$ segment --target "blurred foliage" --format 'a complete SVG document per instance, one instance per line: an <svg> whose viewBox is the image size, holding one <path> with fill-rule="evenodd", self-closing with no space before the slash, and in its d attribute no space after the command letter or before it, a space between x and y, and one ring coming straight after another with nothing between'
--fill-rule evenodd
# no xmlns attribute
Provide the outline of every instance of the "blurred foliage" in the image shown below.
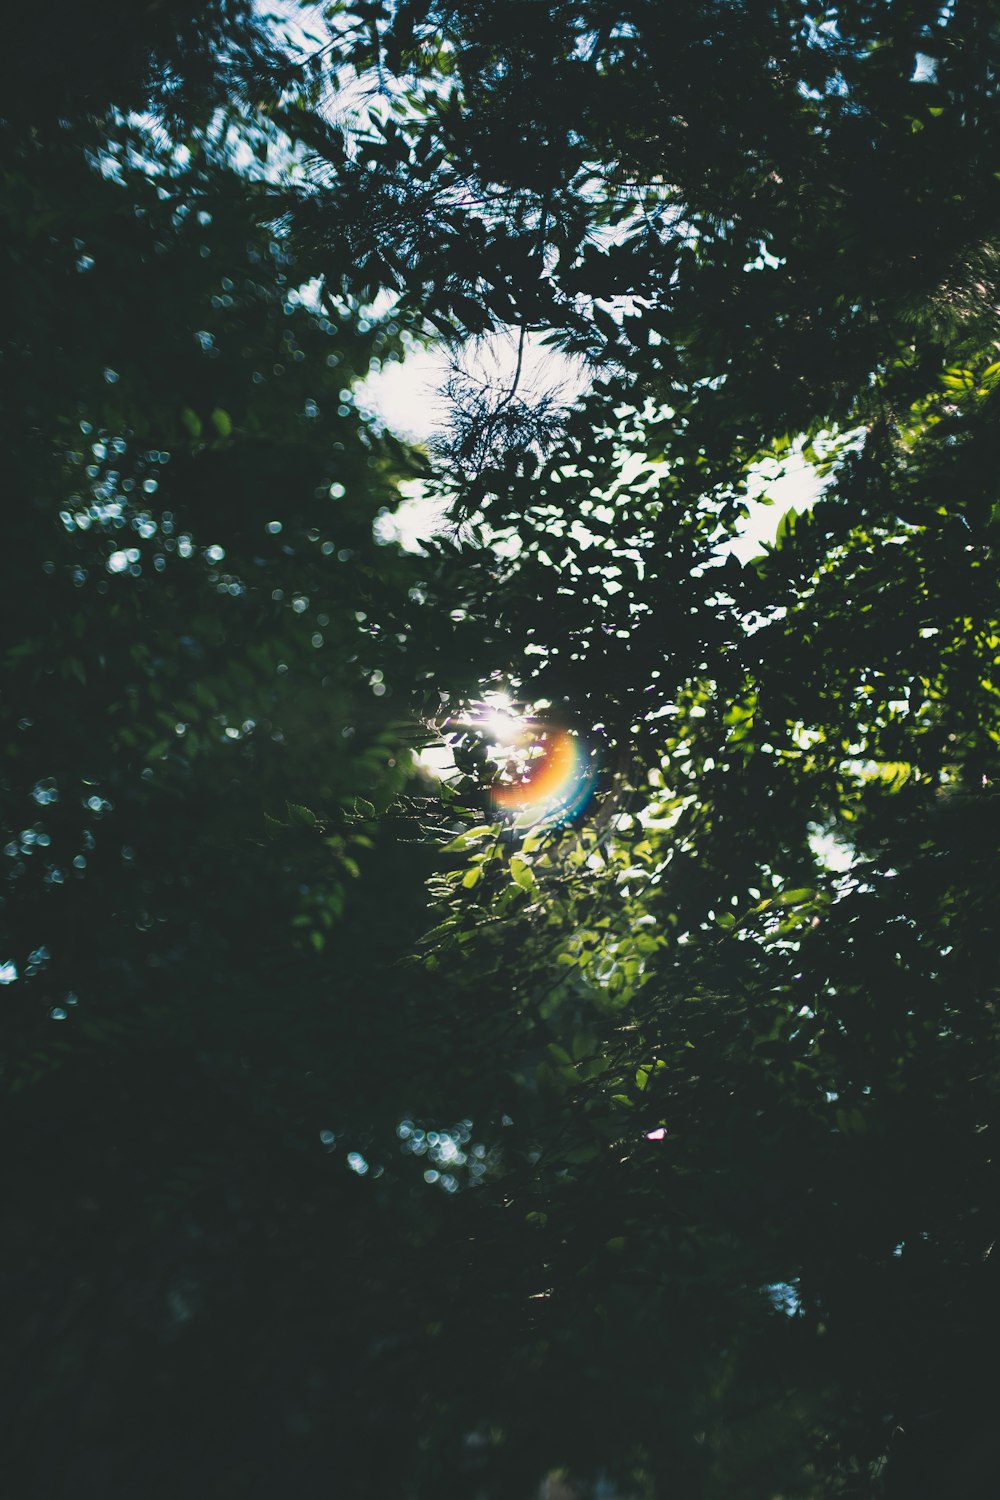
<svg viewBox="0 0 1000 1500"><path fill-rule="evenodd" d="M305 1357L316 1327L345 1304L364 1347L386 1306L376 1314L359 1281L367 1238L344 1157L387 1112L379 1051L408 1026L409 1001L391 967L422 925L424 850L378 819L408 781L408 709L392 684L417 577L411 559L374 539L373 522L423 462L360 416L350 391L359 374L400 348L400 325L306 286L311 276L262 224L255 181L232 167L233 138L213 121L178 146L161 130L114 116L40 136L11 128L5 157L3 346L7 529L3 558L3 1017L6 1308L17 1312L4 1348L10 1494L251 1493L313 1485L316 1416L348 1380ZM238 1433L254 1407L269 1409L264 1385L282 1393L272 1415L295 1453L242 1455ZM405 1241L405 1203L392 1228Z"/></svg>
<svg viewBox="0 0 1000 1500"><path fill-rule="evenodd" d="M304 9L300 35L228 6L203 6L175 29L158 8L129 12L129 46L106 58L100 26L58 107L21 84L6 105L4 342L10 494L5 570L3 1015L10 1301L18 1316L5 1349L15 1494L416 1496L524 1500L557 1471L583 1494L678 1500L989 1497L995 1492L998 1055L996 1036L1000 614L996 557L999 8L989 3L562 3L377 3ZM430 332L457 345L497 327L581 358L592 384L572 410L539 409L519 388L473 393L432 467L357 410L355 380ZM485 736L461 709L488 686L570 720L602 754L602 785L575 825L519 831L494 820ZM826 482L811 509L786 514L749 565L730 551L761 481L801 453ZM452 505L452 523L414 555L376 541L371 527L416 475ZM435 786L414 769L408 747L434 735L451 745L459 774ZM70 28L52 42L50 80L67 73Z"/></svg>

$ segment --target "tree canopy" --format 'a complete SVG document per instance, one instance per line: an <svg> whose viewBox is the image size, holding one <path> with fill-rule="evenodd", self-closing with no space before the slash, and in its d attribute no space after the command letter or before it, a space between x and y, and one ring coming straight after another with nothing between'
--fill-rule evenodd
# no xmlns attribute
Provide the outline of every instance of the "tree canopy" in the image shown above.
<svg viewBox="0 0 1000 1500"><path fill-rule="evenodd" d="M999 10L993 3L529 0L366 3L282 12L226 4L128 7L18 20L26 58L4 85L4 415L10 497L5 550L3 1004L9 1469L17 1496L327 1496L526 1500L560 1473L577 1495L635 1500L895 1500L995 1493L998 1052L992 900L998 873L1000 225ZM367 407L359 381L428 340L456 352L447 432L428 449L401 443ZM736 544L790 463L812 472L816 499L784 513L747 563ZM416 479L448 512L418 550L401 548L386 521ZM528 343L577 362L579 399L540 395L522 380ZM475 350L501 334L514 350L509 380L477 378ZM564 787L531 805L557 761Z"/></svg>

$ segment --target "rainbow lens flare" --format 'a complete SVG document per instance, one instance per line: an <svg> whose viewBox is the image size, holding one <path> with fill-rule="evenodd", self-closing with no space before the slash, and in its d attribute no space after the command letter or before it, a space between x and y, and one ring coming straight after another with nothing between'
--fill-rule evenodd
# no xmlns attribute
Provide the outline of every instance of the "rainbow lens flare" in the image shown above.
<svg viewBox="0 0 1000 1500"><path fill-rule="evenodd" d="M509 779L494 786L491 793L495 807L514 816L515 823L524 826L546 821L568 821L584 810L593 792L597 771L595 762L580 740L566 730L552 726L539 727L523 721L516 733L505 737L512 747L505 771Z"/></svg>

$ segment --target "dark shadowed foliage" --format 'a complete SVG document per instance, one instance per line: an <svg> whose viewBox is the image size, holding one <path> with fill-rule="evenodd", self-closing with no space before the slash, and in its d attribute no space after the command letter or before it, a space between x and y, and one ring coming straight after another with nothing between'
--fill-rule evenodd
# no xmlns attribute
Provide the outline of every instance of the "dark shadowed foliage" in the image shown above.
<svg viewBox="0 0 1000 1500"><path fill-rule="evenodd" d="M996 1491L997 1181L992 1142L1000 1117L994 893L998 882L1000 239L1000 7L978 3L473 3L303 7L300 34L240 6L102 7L42 38L37 16L19 17L26 67L5 66L5 430L10 500L4 554L4 1052L7 1467L15 1495L530 1500L541 1491L636 1500L988 1500ZM509 387L455 381L451 433L429 454L405 448L359 408L357 379L433 337L465 359L495 330L516 350ZM593 799L560 824L497 812L513 776L480 701L550 747L568 727L598 778ZM377 522L417 476L452 509L420 553L400 551ZM588 386L575 405L536 401L521 379L524 352L537 340L579 360ZM759 498L790 463L811 469L817 498L763 528ZM456 768L437 782L410 750L436 739ZM753 558L734 544L749 523L767 534Z"/></svg>

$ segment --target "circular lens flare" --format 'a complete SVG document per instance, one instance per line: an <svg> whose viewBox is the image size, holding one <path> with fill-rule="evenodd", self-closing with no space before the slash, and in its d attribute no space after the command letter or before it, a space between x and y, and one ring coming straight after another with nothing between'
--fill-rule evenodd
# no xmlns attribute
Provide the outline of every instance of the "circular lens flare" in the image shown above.
<svg viewBox="0 0 1000 1500"><path fill-rule="evenodd" d="M598 766L594 753L578 736L544 716L522 710L506 693L494 690L469 706L465 714L450 721L462 738L472 731L498 772L488 792L495 811L508 817L515 827L528 828L543 822L563 823L577 817L588 804L597 780Z"/></svg>
<svg viewBox="0 0 1000 1500"><path fill-rule="evenodd" d="M582 812L592 795L596 778L596 767L591 756L579 739L564 729L554 726L541 726L524 721L517 740L506 742L512 750L503 766L504 778L492 787L491 796L497 809L512 815L516 824L529 825L544 821L567 821Z"/></svg>

